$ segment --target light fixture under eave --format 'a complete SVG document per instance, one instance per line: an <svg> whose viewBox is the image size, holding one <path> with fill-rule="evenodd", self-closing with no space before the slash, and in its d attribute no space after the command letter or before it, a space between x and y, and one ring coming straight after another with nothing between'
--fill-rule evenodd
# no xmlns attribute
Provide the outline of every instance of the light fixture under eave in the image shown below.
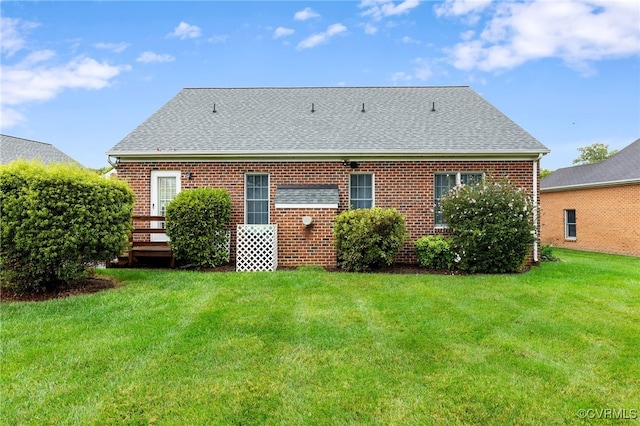
<svg viewBox="0 0 640 426"><path fill-rule="evenodd" d="M192 175L191 171L186 171L185 174L185 178L186 176L187 180L191 180L192 179Z"/></svg>

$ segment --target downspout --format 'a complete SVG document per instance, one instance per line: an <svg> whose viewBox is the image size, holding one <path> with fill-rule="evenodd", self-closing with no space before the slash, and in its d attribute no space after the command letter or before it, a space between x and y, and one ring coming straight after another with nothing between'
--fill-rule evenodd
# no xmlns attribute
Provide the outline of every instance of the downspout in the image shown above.
<svg viewBox="0 0 640 426"><path fill-rule="evenodd" d="M539 238L538 219L538 179L538 163L541 158L543 154L539 154L538 159L533 161L533 218L535 233L535 238L533 246L533 259L535 263L538 263L538 242Z"/></svg>

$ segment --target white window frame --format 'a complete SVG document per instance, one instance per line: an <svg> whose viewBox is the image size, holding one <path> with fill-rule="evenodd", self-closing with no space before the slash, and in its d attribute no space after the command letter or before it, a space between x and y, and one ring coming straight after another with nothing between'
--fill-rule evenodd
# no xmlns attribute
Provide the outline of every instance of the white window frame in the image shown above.
<svg viewBox="0 0 640 426"><path fill-rule="evenodd" d="M371 205L369 208L375 207L375 174L371 172L354 172L349 174L349 207L351 210L352 202L351 196L352 182L351 177L355 175L371 175Z"/></svg>
<svg viewBox="0 0 640 426"><path fill-rule="evenodd" d="M271 184L270 173L251 172L249 173L245 173L244 180L244 224L249 224L248 219L248 209L247 188L247 180L248 176L267 176L267 206L268 204L267 213L267 224L270 224L270 216Z"/></svg>
<svg viewBox="0 0 640 426"><path fill-rule="evenodd" d="M169 170L152 170L150 178L150 216L160 216L160 212L156 204L158 196L158 178L172 177L176 179L176 196L181 190L181 171ZM150 234L150 241L170 241L166 234ZM151 228L165 228L165 222L159 221L153 221L149 224Z"/></svg>
<svg viewBox="0 0 640 426"><path fill-rule="evenodd" d="M462 175L481 175L481 179L484 179L486 173L478 171L473 171L455 172L452 171L448 172L438 172L434 173L433 184L434 206L434 214L433 218L434 222L434 228L441 229L447 229L449 224L443 223L436 223L436 218L438 213L436 210L438 206L438 200L440 200L436 198L436 176L441 175L455 175L455 186L460 186L462 182Z"/></svg>
<svg viewBox="0 0 640 426"><path fill-rule="evenodd" d="M565 239L567 240L577 240L577 214L576 209L564 209L564 217ZM569 222L569 211L573 212L574 222ZM574 235L570 235L569 228L572 224L574 228Z"/></svg>

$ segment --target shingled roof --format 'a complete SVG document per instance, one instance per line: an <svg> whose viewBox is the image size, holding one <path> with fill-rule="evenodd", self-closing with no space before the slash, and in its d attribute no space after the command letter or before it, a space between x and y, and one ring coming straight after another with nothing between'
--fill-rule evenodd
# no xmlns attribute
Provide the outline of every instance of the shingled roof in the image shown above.
<svg viewBox="0 0 640 426"><path fill-rule="evenodd" d="M18 159L23 159L28 161L33 160L40 160L46 164L57 163L77 163L74 159L70 157L50 144L1 134L0 137L0 164L6 164Z"/></svg>
<svg viewBox="0 0 640 426"><path fill-rule="evenodd" d="M636 183L640 183L640 138L634 142L604 161L599 163L581 165L559 169L541 180L541 191L556 191L568 189L575 189L594 186L608 186L620 184Z"/></svg>
<svg viewBox="0 0 640 426"><path fill-rule="evenodd" d="M274 158L375 158L408 156L441 157L462 156L533 158L550 150L468 87L320 87L316 88L185 88L109 151L109 156L132 159L159 158Z"/></svg>

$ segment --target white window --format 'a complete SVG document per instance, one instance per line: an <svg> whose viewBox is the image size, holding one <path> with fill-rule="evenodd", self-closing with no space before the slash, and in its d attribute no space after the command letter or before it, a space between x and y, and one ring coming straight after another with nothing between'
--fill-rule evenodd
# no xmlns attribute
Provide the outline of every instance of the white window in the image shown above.
<svg viewBox="0 0 640 426"><path fill-rule="evenodd" d="M349 206L354 209L365 208L370 208L374 206L374 183L373 174L369 173L354 173L350 175L350 195Z"/></svg>
<svg viewBox="0 0 640 426"><path fill-rule="evenodd" d="M576 209L568 209L564 211L565 221L565 239L577 239L576 218Z"/></svg>
<svg viewBox="0 0 640 426"><path fill-rule="evenodd" d="M245 177L245 224L269 224L269 174L247 174Z"/></svg>
<svg viewBox="0 0 640 426"><path fill-rule="evenodd" d="M150 194L151 202L150 211L152 216L166 216L166 208L169 203L181 190L181 171L159 171L155 170L151 172L151 181ZM151 241L168 241L166 234L151 234ZM165 221L154 221L150 223L152 228L165 228Z"/></svg>
<svg viewBox="0 0 640 426"><path fill-rule="evenodd" d="M434 211L435 215L434 220L435 227L446 227L447 225L446 221L442 213L442 209L440 203L441 199L446 195L448 191L457 186L462 184L467 185L474 185L480 183L483 178L483 173L473 173L452 172L448 173L443 173L435 174L434 189L435 206Z"/></svg>

